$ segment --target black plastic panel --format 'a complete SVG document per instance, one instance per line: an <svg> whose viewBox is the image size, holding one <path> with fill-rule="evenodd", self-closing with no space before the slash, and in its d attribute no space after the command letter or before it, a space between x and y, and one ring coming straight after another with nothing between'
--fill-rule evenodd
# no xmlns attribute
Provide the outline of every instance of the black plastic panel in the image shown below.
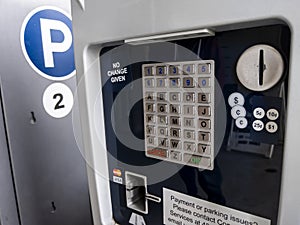
<svg viewBox="0 0 300 225"><path fill-rule="evenodd" d="M102 81L105 85L102 87L104 110L107 148L109 152L109 171L112 177L113 169L117 168L123 172L128 171L147 176L150 181L148 192L162 198L162 188L164 187L235 209L270 219L273 225L277 224L282 168L282 161L284 154L283 144L285 125L285 111L288 74L290 39L290 32L288 27L283 25L275 25L271 26L259 27L217 33L212 37L179 40L168 44L174 47L166 48L166 43L158 43L139 45L131 45L115 46L103 49L100 55ZM150 182L160 175L153 165L158 165L166 170L173 168L173 164L146 157L143 150L137 151L124 145L115 134L114 127L119 127L118 135L128 135L126 129L122 130L129 122L131 130L135 137L143 141L144 137L143 112L142 98L132 106L129 101L138 92L141 97L141 67L143 63L160 62L168 62L201 59L206 60L215 60L215 76L220 86L223 96L219 97L225 101L226 109L216 108L217 124L219 116L226 118L226 128L220 149L216 149L215 167L213 171L202 171L188 166L184 166L171 176L166 177L158 182ZM238 59L244 50L256 44L264 44L272 46L280 52L284 61L285 67L284 73L280 81L268 91L258 92L251 91L243 86L236 77L236 66ZM252 111L257 106L266 106L265 111L271 107L276 108L281 116L276 121L279 128L275 135L265 131L255 132L252 127L253 118ZM125 186L111 182L111 188L114 218L119 224L128 224L132 210L126 207ZM239 92L244 96L245 102L244 106L247 112L248 125L245 130L236 127L230 113L231 108L228 104L227 99L232 92ZM149 214L143 215L147 224L163 224L163 207L162 203L149 202ZM112 83L106 72L112 70L111 65L119 61L123 68L127 68L126 81ZM114 108L119 111L112 112L112 106L119 93L130 83L132 92L127 92L128 102L124 101ZM179 50L183 47L187 49L193 54L187 54ZM227 115L219 115L224 111ZM236 138L232 139L235 134Z"/></svg>

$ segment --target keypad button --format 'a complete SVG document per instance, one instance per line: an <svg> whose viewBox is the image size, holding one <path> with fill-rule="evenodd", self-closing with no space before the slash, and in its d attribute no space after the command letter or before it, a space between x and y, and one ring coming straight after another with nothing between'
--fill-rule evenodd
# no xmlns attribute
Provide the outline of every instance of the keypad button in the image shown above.
<svg viewBox="0 0 300 225"><path fill-rule="evenodd" d="M181 147L181 142L179 140L175 140L171 139L170 142L170 147L173 149L180 149Z"/></svg>
<svg viewBox="0 0 300 225"><path fill-rule="evenodd" d="M183 95L183 101L187 103L194 103L195 101L195 93L191 92L185 92Z"/></svg>
<svg viewBox="0 0 300 225"><path fill-rule="evenodd" d="M201 132L197 133L200 134L198 136L198 140L204 142L210 142L210 133L206 132L199 131Z"/></svg>
<svg viewBox="0 0 300 225"><path fill-rule="evenodd" d="M202 88L206 88L210 87L210 78L199 78L198 81L198 87Z"/></svg>
<svg viewBox="0 0 300 225"><path fill-rule="evenodd" d="M168 158L168 151L164 149L158 148L152 148L154 149L149 149L147 150L147 154L150 155L163 158Z"/></svg>
<svg viewBox="0 0 300 225"><path fill-rule="evenodd" d="M235 122L236 126L240 129L244 129L248 126L248 122L246 118L244 117L238 117Z"/></svg>
<svg viewBox="0 0 300 225"><path fill-rule="evenodd" d="M158 92L157 95L157 101L166 101L167 99L167 93L163 92Z"/></svg>
<svg viewBox="0 0 300 225"><path fill-rule="evenodd" d="M154 135L155 134L155 130L154 126L148 126L150 125L146 126L146 134L150 135Z"/></svg>
<svg viewBox="0 0 300 225"><path fill-rule="evenodd" d="M211 121L207 119L199 119L199 128L202 129L206 129L207 130L211 128Z"/></svg>
<svg viewBox="0 0 300 225"><path fill-rule="evenodd" d="M158 135L163 136L168 136L168 128L166 127L158 127Z"/></svg>
<svg viewBox="0 0 300 225"><path fill-rule="evenodd" d="M154 115L146 114L146 122L149 123L155 123L155 116Z"/></svg>
<svg viewBox="0 0 300 225"><path fill-rule="evenodd" d="M180 94L179 92L172 92L168 95L170 95L169 100L172 102L180 102L181 101Z"/></svg>
<svg viewBox="0 0 300 225"><path fill-rule="evenodd" d="M168 139L166 138L158 138L158 146L161 147L168 147L169 146L168 143Z"/></svg>
<svg viewBox="0 0 300 225"><path fill-rule="evenodd" d="M184 142L184 147L183 145L184 151L192 152L195 152L196 148L196 147L195 143L191 142Z"/></svg>
<svg viewBox="0 0 300 225"><path fill-rule="evenodd" d="M155 137L151 136L150 136L146 138L147 140L147 144L150 145L155 146L156 144Z"/></svg>
<svg viewBox="0 0 300 225"><path fill-rule="evenodd" d="M156 69L156 75L166 75L166 66L157 66Z"/></svg>
<svg viewBox="0 0 300 225"><path fill-rule="evenodd" d="M203 154L210 155L211 153L211 149L210 145L198 144L198 152L199 154Z"/></svg>
<svg viewBox="0 0 300 225"><path fill-rule="evenodd" d="M145 111L148 112L155 112L155 104L150 103L146 103L145 106Z"/></svg>
<svg viewBox="0 0 300 225"><path fill-rule="evenodd" d="M187 78L183 78L183 87L186 88L190 88L194 87L194 83L193 78L189 77L185 77Z"/></svg>
<svg viewBox="0 0 300 225"><path fill-rule="evenodd" d="M279 112L275 109L269 109L267 112L267 118L271 120L275 120L278 119L279 115Z"/></svg>
<svg viewBox="0 0 300 225"><path fill-rule="evenodd" d="M253 116L257 119L261 119L265 116L265 112L263 108L257 107L259 108L255 108L253 112Z"/></svg>
<svg viewBox="0 0 300 225"><path fill-rule="evenodd" d="M145 67L144 69L144 73L146 76L150 76L153 75L153 67L149 66L151 67Z"/></svg>
<svg viewBox="0 0 300 225"><path fill-rule="evenodd" d="M167 113L167 105L165 104L157 104L157 111L160 113Z"/></svg>
<svg viewBox="0 0 300 225"><path fill-rule="evenodd" d="M199 63L198 69L198 73L201 74L210 74L211 72L211 64L209 63L201 63L200 65Z"/></svg>
<svg viewBox="0 0 300 225"><path fill-rule="evenodd" d="M158 119L158 124L165 125L169 124L168 123L168 117L166 116L159 115L157 119Z"/></svg>
<svg viewBox="0 0 300 225"><path fill-rule="evenodd" d="M170 131L170 136L174 137L175 138L180 138L181 136L181 130L177 128L171 128Z"/></svg>
<svg viewBox="0 0 300 225"><path fill-rule="evenodd" d="M185 139L194 140L195 140L195 131L191 130L184 130L183 135Z"/></svg>
<svg viewBox="0 0 300 225"><path fill-rule="evenodd" d="M253 129L256 131L262 131L264 128L264 123L260 120L255 120L252 124Z"/></svg>
<svg viewBox="0 0 300 225"><path fill-rule="evenodd" d="M195 127L194 120L194 118L184 118L183 121L183 126L188 127Z"/></svg>
<svg viewBox="0 0 300 225"><path fill-rule="evenodd" d="M201 103L210 103L210 94L208 93L199 93L198 96L198 102Z"/></svg>
<svg viewBox="0 0 300 225"><path fill-rule="evenodd" d="M266 124L266 129L269 133L273 133L277 132L278 128L278 126L275 122L271 121Z"/></svg>
<svg viewBox="0 0 300 225"><path fill-rule="evenodd" d="M154 101L154 93L152 92L146 92L146 96L145 97L147 101Z"/></svg>
<svg viewBox="0 0 300 225"><path fill-rule="evenodd" d="M181 161L182 159L182 154L180 152L176 151L171 151L170 154L170 159L178 161Z"/></svg>
<svg viewBox="0 0 300 225"><path fill-rule="evenodd" d="M237 106L235 105L239 105L243 106L245 102L245 98L244 97L241 93L235 92L231 94L228 99L228 104L232 107Z"/></svg>
<svg viewBox="0 0 300 225"><path fill-rule="evenodd" d="M181 113L181 109L180 105L170 105L170 111L169 112L173 114L180 114Z"/></svg>
<svg viewBox="0 0 300 225"><path fill-rule="evenodd" d="M193 64L186 64L188 65L183 65L183 74L187 74L186 75L190 74L194 74L195 72L195 68Z"/></svg>
<svg viewBox="0 0 300 225"><path fill-rule="evenodd" d="M180 78L170 78L170 87L172 88L176 88L180 87Z"/></svg>
<svg viewBox="0 0 300 225"><path fill-rule="evenodd" d="M194 115L194 106L192 105L184 105L183 108L183 113L186 115Z"/></svg>
<svg viewBox="0 0 300 225"><path fill-rule="evenodd" d="M184 162L185 162L189 164L195 165L196 166L209 167L211 166L211 162L210 158L200 156L196 155L188 154L184 154Z"/></svg>
<svg viewBox="0 0 300 225"><path fill-rule="evenodd" d="M181 125L181 121L180 117L178 117L170 116L170 124L174 126L180 126Z"/></svg>
<svg viewBox="0 0 300 225"><path fill-rule="evenodd" d="M169 68L169 74L172 75L179 75L179 66L174 65L170 65Z"/></svg>
<svg viewBox="0 0 300 225"><path fill-rule="evenodd" d="M166 87L166 79L163 79L159 78L156 80L157 84L156 83L157 87L162 88Z"/></svg>
<svg viewBox="0 0 300 225"><path fill-rule="evenodd" d="M239 117L245 117L246 115L246 111L244 107L239 105L234 106L231 110L231 115L233 119L237 119Z"/></svg>
<svg viewBox="0 0 300 225"><path fill-rule="evenodd" d="M154 86L154 79L145 79L145 87L148 88L153 88Z"/></svg>
<svg viewBox="0 0 300 225"><path fill-rule="evenodd" d="M209 106L198 106L198 115L202 117L209 117L211 114L211 110Z"/></svg>

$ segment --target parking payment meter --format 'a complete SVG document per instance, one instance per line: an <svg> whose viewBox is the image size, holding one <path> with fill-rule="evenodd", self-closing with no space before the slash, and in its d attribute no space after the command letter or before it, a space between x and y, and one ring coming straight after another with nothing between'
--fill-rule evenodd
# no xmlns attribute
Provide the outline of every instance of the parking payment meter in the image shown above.
<svg viewBox="0 0 300 225"><path fill-rule="evenodd" d="M220 14L206 14L213 6L212 2L193 2L200 12L192 18L176 18L171 10L168 18L160 16L159 9L166 3L151 3L152 10L146 18L139 13L146 5L133 2L130 8L121 4L114 7L126 9L128 18L121 13L120 17L147 23L147 27L138 26L129 33L129 21L123 21L118 24L112 19L105 21L111 30L103 27L103 21L96 26L83 26L106 15L103 9L108 3L92 1L73 2L73 11L77 67L79 96L86 158L90 165L90 185L95 224L145 224L254 225L299 224L300 218L294 210L299 206L296 190L299 185L299 176L294 172L297 167L294 160L298 155L295 132L298 126L293 114L300 111L294 102L299 100L296 87L292 80L297 81L295 72L300 70L294 61L300 53L296 38L298 34L296 16L286 13L298 3L273 5L271 10L263 3L260 11L240 12L233 10L234 1L230 2ZM178 2L170 8L178 11L183 4ZM102 8L98 14L93 10Z"/></svg>

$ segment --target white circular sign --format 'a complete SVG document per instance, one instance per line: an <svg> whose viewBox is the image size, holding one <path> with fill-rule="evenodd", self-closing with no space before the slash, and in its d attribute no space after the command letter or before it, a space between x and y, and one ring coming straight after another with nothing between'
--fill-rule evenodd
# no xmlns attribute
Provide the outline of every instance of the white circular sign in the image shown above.
<svg viewBox="0 0 300 225"><path fill-rule="evenodd" d="M271 120L276 120L279 116L279 112L275 109L269 109L267 112L267 118Z"/></svg>
<svg viewBox="0 0 300 225"><path fill-rule="evenodd" d="M43 95L43 105L46 112L51 116L55 118L62 118L66 116L71 112L73 105L74 101L73 100L73 94L69 87L62 83L54 83L49 86L46 89Z"/></svg>
<svg viewBox="0 0 300 225"><path fill-rule="evenodd" d="M244 117L238 117L235 122L236 126L241 129L245 129L247 127L248 123L247 119Z"/></svg>
<svg viewBox="0 0 300 225"><path fill-rule="evenodd" d="M260 120L255 120L252 124L253 129L256 131L262 131L264 128L264 123Z"/></svg>
<svg viewBox="0 0 300 225"><path fill-rule="evenodd" d="M278 125L274 122L270 121L272 122L268 122L266 125L266 130L270 133L275 133L278 129Z"/></svg>
<svg viewBox="0 0 300 225"><path fill-rule="evenodd" d="M265 113L264 109L263 109L259 107L257 108L255 108L253 112L254 117L258 119L262 119L265 115Z"/></svg>
<svg viewBox="0 0 300 225"><path fill-rule="evenodd" d="M237 119L239 117L245 117L246 115L246 111L244 107L239 105L234 106L231 110L231 115L233 119Z"/></svg>
<svg viewBox="0 0 300 225"><path fill-rule="evenodd" d="M245 102L244 96L241 93L235 92L231 94L228 99L228 102L231 107L233 107L237 105L239 105L243 106Z"/></svg>

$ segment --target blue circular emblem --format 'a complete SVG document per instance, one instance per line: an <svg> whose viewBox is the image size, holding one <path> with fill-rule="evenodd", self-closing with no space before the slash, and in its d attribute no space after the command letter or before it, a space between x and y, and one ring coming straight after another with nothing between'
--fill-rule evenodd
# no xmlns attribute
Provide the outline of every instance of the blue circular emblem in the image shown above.
<svg viewBox="0 0 300 225"><path fill-rule="evenodd" d="M72 77L75 73L74 52L73 47L72 28L72 24L70 16L62 10L56 7L44 6L35 9L28 14L23 23L20 35L23 53L27 61L36 72L47 79L56 80L64 80Z"/></svg>

